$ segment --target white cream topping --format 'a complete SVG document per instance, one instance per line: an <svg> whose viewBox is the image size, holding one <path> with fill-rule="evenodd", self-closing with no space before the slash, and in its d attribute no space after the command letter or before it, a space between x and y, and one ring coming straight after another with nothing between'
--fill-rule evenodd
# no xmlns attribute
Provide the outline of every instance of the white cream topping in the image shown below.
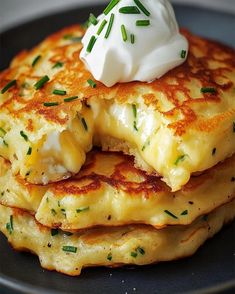
<svg viewBox="0 0 235 294"><path fill-rule="evenodd" d="M96 80L100 81L107 86L110 87L119 82L128 82L135 81L150 82L161 77L170 70L178 66L184 62L187 57L188 47L188 42L184 36L180 34L179 29L172 6L167 0L143 0L139 1L131 0L120 0L108 14L101 14L98 18L98 25L91 24L86 33L82 41L84 47L79 56ZM120 9L129 6L135 6L139 12L138 14L125 14L120 12ZM137 2L141 2L150 14L148 17L138 6ZM90 53L87 50L92 37L97 39ZM136 22L140 20L150 21L148 26L137 26ZM105 38L111 17L114 17L113 22L109 36ZM124 25L127 37L126 42L121 30L121 25ZM105 21L107 22L99 36L97 33L101 25ZM132 43L131 35L134 35L134 43Z"/></svg>

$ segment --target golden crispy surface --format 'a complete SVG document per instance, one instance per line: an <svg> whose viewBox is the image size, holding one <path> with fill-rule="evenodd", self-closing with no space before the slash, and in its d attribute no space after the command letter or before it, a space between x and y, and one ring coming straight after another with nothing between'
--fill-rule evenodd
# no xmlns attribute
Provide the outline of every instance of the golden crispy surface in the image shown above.
<svg viewBox="0 0 235 294"><path fill-rule="evenodd" d="M6 131L5 140L9 146L7 152L5 143L0 144L0 155L10 159L15 173L19 172L31 182L46 183L68 177L79 171L85 159L85 155L91 148L93 135L98 137L96 141L106 149L115 150L115 146L104 140L108 135L128 143L128 148L120 144L119 149L135 156L137 165L150 173L156 172L163 176L166 183L174 190L179 190L189 179L191 174L211 167L234 153L235 139L234 127L235 115L235 55L234 50L220 44L197 37L186 31L182 31L190 43L189 56L185 63L171 71L162 78L151 83L143 83L137 82L121 84L108 88L98 82L96 88L90 87L86 80L93 79L79 59L81 44L78 40L84 33L80 26L72 26L53 35L29 52L24 51L13 60L11 67L0 74L0 90L12 79L17 79L16 85L0 96L0 126ZM48 136L54 132L60 133L68 132L74 148L72 152L70 148L62 148L61 155L42 154L41 149ZM85 143L80 142L84 133L73 135L78 118L86 118L88 126L87 138ZM22 129L26 133L33 148L33 159L26 155L28 147L19 134ZM39 90L35 90L34 85L44 75L49 75L50 81ZM54 89L67 90L67 95L61 96L52 94ZM56 102L60 104L53 107L45 107L43 102ZM214 88L215 93L202 93L201 88ZM137 108L137 117L131 117L133 104ZM73 96L79 97L67 104L64 99ZM18 138L21 140L16 149L13 142ZM37 56L41 56L36 65L31 66ZM38 163L43 156L45 158L43 167ZM91 110L87 110L85 102L91 105ZM211 156L215 147L217 156ZM56 170L50 171L52 165L56 166ZM61 67L53 67L60 62ZM124 122L120 114L125 114ZM75 149L80 149L76 154ZM75 154L73 159L71 153Z"/></svg>
<svg viewBox="0 0 235 294"><path fill-rule="evenodd" d="M205 217L201 217L192 224L188 226L177 226L165 228L161 230L157 230L152 227L146 226L126 226L114 228L102 228L86 230L81 233L75 233L69 236L65 234L61 231L52 233L50 229L42 226L36 222L32 215L21 210L8 208L0 205L0 229L5 235L10 243L16 250L25 251L30 251L38 256L42 267L51 270L55 270L72 276L79 275L83 267L98 266L118 266L130 264L141 265L173 260L192 255L208 238L210 238L221 229L223 225L231 221L235 216L235 202L233 201L219 208Z"/></svg>
<svg viewBox="0 0 235 294"><path fill-rule="evenodd" d="M192 177L187 185L180 191L173 193L159 178L148 175L134 167L133 158L118 153L93 151L89 154L85 165L77 175L67 180L45 186L39 186L30 184L18 176L13 176L9 165L3 159L1 163L0 188L0 203L7 206L24 209L35 215L37 221L46 226L70 231L97 226L116 226L137 223L151 225L157 228L161 228L168 225L187 225L191 223L198 217L211 211L235 198L235 155L231 158L202 174L196 177Z"/></svg>

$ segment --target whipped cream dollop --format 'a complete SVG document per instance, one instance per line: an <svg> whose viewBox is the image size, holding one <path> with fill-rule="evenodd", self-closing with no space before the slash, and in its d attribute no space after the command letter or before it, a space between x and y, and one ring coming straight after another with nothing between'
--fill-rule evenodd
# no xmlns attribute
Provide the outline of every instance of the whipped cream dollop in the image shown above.
<svg viewBox="0 0 235 294"><path fill-rule="evenodd" d="M83 46L80 57L95 79L110 87L121 81L121 83L135 81L150 82L161 77L170 70L178 66L184 62L187 57L188 47L188 40L180 33L172 5L166 0L113 0L98 18L91 16L91 23L82 40Z"/></svg>

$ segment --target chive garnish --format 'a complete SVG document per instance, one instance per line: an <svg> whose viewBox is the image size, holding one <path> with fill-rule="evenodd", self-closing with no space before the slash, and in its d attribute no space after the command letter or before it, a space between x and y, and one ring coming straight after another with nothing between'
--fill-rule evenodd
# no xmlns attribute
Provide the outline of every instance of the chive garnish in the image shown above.
<svg viewBox="0 0 235 294"><path fill-rule="evenodd" d="M87 82L92 88L96 88L97 84L91 79L88 79Z"/></svg>
<svg viewBox="0 0 235 294"><path fill-rule="evenodd" d="M36 57L35 58L32 63L32 67L34 67L38 62L41 58L43 56L39 55Z"/></svg>
<svg viewBox="0 0 235 294"><path fill-rule="evenodd" d="M136 0L134 0L135 3L138 7L146 16L150 16L150 13L141 2L142 1Z"/></svg>
<svg viewBox="0 0 235 294"><path fill-rule="evenodd" d="M126 42L127 40L127 34L126 30L125 25L121 25L121 30L123 41Z"/></svg>
<svg viewBox="0 0 235 294"><path fill-rule="evenodd" d="M87 211L91 208L88 206L89 207L80 208L75 211L78 213L79 213Z"/></svg>
<svg viewBox="0 0 235 294"><path fill-rule="evenodd" d="M23 132L25 131L20 131L20 135L21 135L27 143L28 140L28 136Z"/></svg>
<svg viewBox="0 0 235 294"><path fill-rule="evenodd" d="M145 252L144 248L140 247L137 247L136 251L140 253L142 255L146 254L145 253Z"/></svg>
<svg viewBox="0 0 235 294"><path fill-rule="evenodd" d="M59 105L59 102L46 102L42 104L46 107L50 107L57 106Z"/></svg>
<svg viewBox="0 0 235 294"><path fill-rule="evenodd" d="M140 10L135 6L126 6L119 9L120 14L121 13L126 14L140 14Z"/></svg>
<svg viewBox="0 0 235 294"><path fill-rule="evenodd" d="M32 153L32 147L29 147L27 153L27 155L31 155Z"/></svg>
<svg viewBox="0 0 235 294"><path fill-rule="evenodd" d="M216 153L217 149L215 148L214 147L212 151L212 155L213 157Z"/></svg>
<svg viewBox="0 0 235 294"><path fill-rule="evenodd" d="M65 97L64 102L70 102L74 100L78 99L78 96L74 96L66 98Z"/></svg>
<svg viewBox="0 0 235 294"><path fill-rule="evenodd" d="M76 253L77 251L77 247L71 246L63 246L62 249L63 251L72 253Z"/></svg>
<svg viewBox="0 0 235 294"><path fill-rule="evenodd" d="M63 207L61 210L62 214L66 217L66 211Z"/></svg>
<svg viewBox="0 0 235 294"><path fill-rule="evenodd" d="M133 34L130 35L131 40L131 44L134 44L135 42L135 35Z"/></svg>
<svg viewBox="0 0 235 294"><path fill-rule="evenodd" d="M67 236L72 236L73 234L74 233L64 231L64 234Z"/></svg>
<svg viewBox="0 0 235 294"><path fill-rule="evenodd" d="M132 104L132 107L134 118L138 117L137 116L137 109L135 104Z"/></svg>
<svg viewBox="0 0 235 294"><path fill-rule="evenodd" d="M56 209L51 209L51 212L54 217L57 213L55 210Z"/></svg>
<svg viewBox="0 0 235 294"><path fill-rule="evenodd" d="M81 121L85 130L88 131L88 127L85 119L83 118L81 118Z"/></svg>
<svg viewBox="0 0 235 294"><path fill-rule="evenodd" d="M112 0L109 4L105 9L103 13L106 15L121 1L119 0Z"/></svg>
<svg viewBox="0 0 235 294"><path fill-rule="evenodd" d="M1 91L1 94L4 94L6 92L12 87L16 85L16 80L14 80L10 81Z"/></svg>
<svg viewBox="0 0 235 294"><path fill-rule="evenodd" d="M64 35L63 38L63 39L68 40L75 42L81 42L81 41L83 37L80 37L74 36L71 34L66 34L68 35Z"/></svg>
<svg viewBox="0 0 235 294"><path fill-rule="evenodd" d="M178 217L176 216L168 210L164 210L165 213L172 217L176 219L178 219Z"/></svg>
<svg viewBox="0 0 235 294"><path fill-rule="evenodd" d="M136 26L149 26L150 25L150 21L148 20L137 20L136 22Z"/></svg>
<svg viewBox="0 0 235 294"><path fill-rule="evenodd" d="M94 15L94 14L91 13L89 17L89 22L94 25L97 25L98 24L98 20L97 19Z"/></svg>
<svg viewBox="0 0 235 294"><path fill-rule="evenodd" d="M112 253L110 253L107 255L107 258L110 262L112 259Z"/></svg>
<svg viewBox="0 0 235 294"><path fill-rule="evenodd" d="M52 68L52 69L59 68L63 67L63 63L61 62L57 62Z"/></svg>
<svg viewBox="0 0 235 294"><path fill-rule="evenodd" d="M137 252L131 252L131 254L130 255L134 258L138 257L137 256Z"/></svg>
<svg viewBox="0 0 235 294"><path fill-rule="evenodd" d="M188 215L188 210L184 210L181 214L181 216Z"/></svg>
<svg viewBox="0 0 235 294"><path fill-rule="evenodd" d="M51 229L51 236L55 236L58 235L59 231L58 229Z"/></svg>
<svg viewBox="0 0 235 294"><path fill-rule="evenodd" d="M110 17L110 18L107 30L105 36L106 40L108 38L111 32L112 27L114 22L114 14L112 13Z"/></svg>
<svg viewBox="0 0 235 294"><path fill-rule="evenodd" d="M97 38L93 35L90 40L87 47L86 51L89 53L91 52L95 44L97 39L95 39Z"/></svg>
<svg viewBox="0 0 235 294"><path fill-rule="evenodd" d="M13 217L11 214L10 219L10 221L6 224L6 228L10 235L11 234L12 234L14 229L13 224Z"/></svg>
<svg viewBox="0 0 235 294"><path fill-rule="evenodd" d="M214 94L218 91L214 88L212 87L202 87L201 89L201 93L210 93Z"/></svg>
<svg viewBox="0 0 235 294"><path fill-rule="evenodd" d="M54 95L62 95L62 96L67 94L68 93L64 90L59 90L55 89L53 92Z"/></svg>
<svg viewBox="0 0 235 294"><path fill-rule="evenodd" d="M180 162L185 160L186 155L182 155L178 157L175 162L174 165L178 165L179 163Z"/></svg>
<svg viewBox="0 0 235 294"><path fill-rule="evenodd" d="M44 86L45 84L46 83L50 80L48 76L47 75L43 77L34 85L34 86L36 90L38 90Z"/></svg>
<svg viewBox="0 0 235 294"><path fill-rule="evenodd" d="M100 35L104 28L107 23L108 22L104 19L101 24L97 32L97 35Z"/></svg>
<svg viewBox="0 0 235 294"><path fill-rule="evenodd" d="M3 144L7 147L10 145L4 140L3 139Z"/></svg>
<svg viewBox="0 0 235 294"><path fill-rule="evenodd" d="M0 137L2 138L6 135L6 131L2 128L0 126Z"/></svg>
<svg viewBox="0 0 235 294"><path fill-rule="evenodd" d="M186 50L182 50L181 53L181 57L183 60L186 56L186 52L187 54Z"/></svg>

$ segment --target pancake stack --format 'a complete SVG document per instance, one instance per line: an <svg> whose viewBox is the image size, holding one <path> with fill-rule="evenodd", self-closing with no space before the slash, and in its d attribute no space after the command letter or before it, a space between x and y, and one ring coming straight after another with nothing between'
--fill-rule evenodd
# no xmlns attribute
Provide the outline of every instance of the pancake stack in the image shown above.
<svg viewBox="0 0 235 294"><path fill-rule="evenodd" d="M174 69L158 80L148 83L133 82L108 88L93 79L80 60L81 39L85 31L81 26L77 25L65 29L49 37L34 49L22 52L13 60L9 68L0 73L0 229L15 249L29 251L39 256L42 267L71 275L79 275L83 267L98 266L118 266L130 264L141 265L173 260L192 255L204 243L235 217L235 51L220 44L197 37L186 31L181 32L189 39L190 49L188 57L184 64Z"/></svg>

